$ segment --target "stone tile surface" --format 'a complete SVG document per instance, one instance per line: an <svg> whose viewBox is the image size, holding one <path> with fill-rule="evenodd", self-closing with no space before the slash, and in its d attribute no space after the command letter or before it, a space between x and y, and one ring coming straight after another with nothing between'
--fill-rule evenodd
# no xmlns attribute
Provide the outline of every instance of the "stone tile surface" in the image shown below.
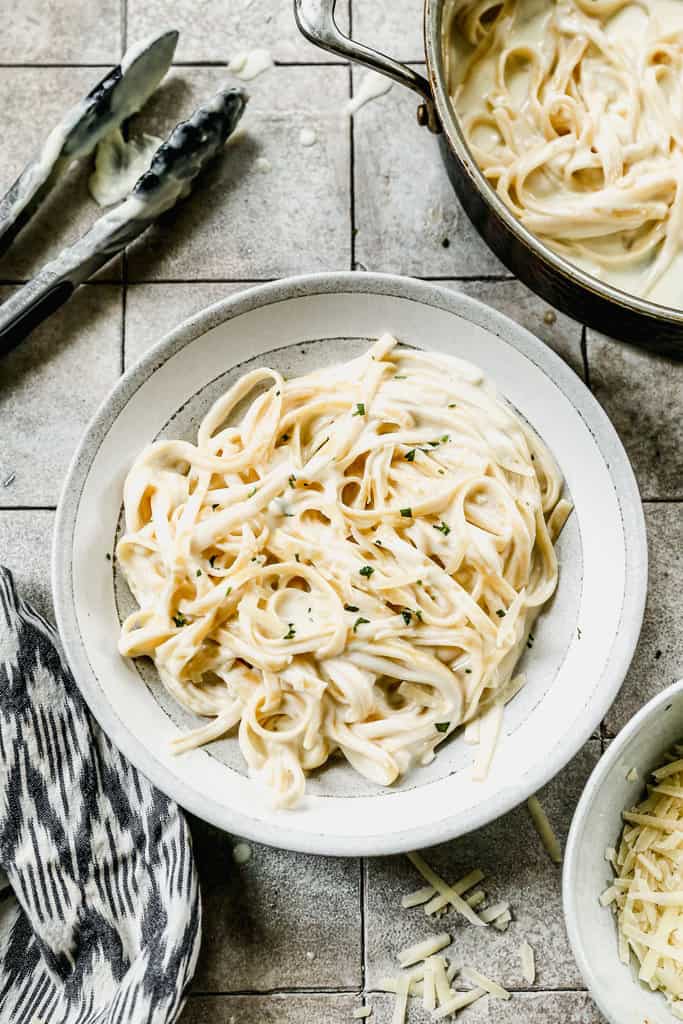
<svg viewBox="0 0 683 1024"><path fill-rule="evenodd" d="M20 64L49 63L72 63L77 64L100 63L116 63L121 53L121 0L32 0L16 4L3 3L3 31L0 37L0 63ZM3 105L3 114L7 117L7 105Z"/></svg>
<svg viewBox="0 0 683 1024"><path fill-rule="evenodd" d="M373 0L353 0L353 12L354 38L398 60L414 62L424 61L425 52L423 34L423 23L424 3L420 0L392 0L384 5Z"/></svg>
<svg viewBox="0 0 683 1024"><path fill-rule="evenodd" d="M479 867L486 877L482 884L492 903L508 899L514 919L506 933L475 928L451 911L434 921L420 907L405 911L400 904L401 896L420 887L424 882L405 857L380 858L367 861L366 906L366 976L369 989L378 989L382 978L397 972L397 951L435 932L447 931L454 942L450 952L455 963L472 965L510 988L528 988L522 976L517 947L526 939L537 951L537 988L580 988L582 984L564 930L561 902L561 869L552 863L542 845L524 804L487 827L458 840L425 851L426 861L450 883ZM589 774L600 756L600 741L591 739L569 766L538 795L563 846L575 806Z"/></svg>
<svg viewBox="0 0 683 1024"><path fill-rule="evenodd" d="M87 423L120 374L121 296L119 286L87 285L78 290L72 299L2 361L0 372L0 419L4 434L0 455L0 483L13 473L16 477L10 487L0 487L0 507L11 505L56 505L66 469ZM5 297L10 289L0 290L0 297Z"/></svg>
<svg viewBox="0 0 683 1024"><path fill-rule="evenodd" d="M520 324L542 340L565 360L579 376L584 377L584 369L581 348L581 325L564 314L552 308L517 280L493 281L448 281L444 283L500 311Z"/></svg>
<svg viewBox="0 0 683 1024"><path fill-rule="evenodd" d="M606 717L605 723L609 734L616 734L637 711L651 698L682 675L681 640L683 629L683 613L680 602L681 581L683 577L683 504L656 503L645 506L649 559L649 577L648 596L643 627L636 652L622 689Z"/></svg>
<svg viewBox="0 0 683 1024"><path fill-rule="evenodd" d="M50 559L54 513L48 510L12 510L0 509L0 564L10 569L21 596L31 602L38 611L54 622L50 575Z"/></svg>
<svg viewBox="0 0 683 1024"><path fill-rule="evenodd" d="M417 99L411 92L394 85L389 92L363 106L354 116L356 260L359 269L444 277L508 274L506 270L479 237L456 198L440 156L436 137L416 123ZM353 68L353 82L355 94L366 71Z"/></svg>
<svg viewBox="0 0 683 1024"><path fill-rule="evenodd" d="M166 215L130 248L129 280L163 280L270 278L294 273L347 268L350 256L349 139L343 109L348 97L348 70L341 67L275 67L246 84L251 98L238 133L196 183L191 197ZM139 117L139 126L161 135L229 80L224 68L176 68ZM304 129L315 132L314 145L304 145L299 137Z"/></svg>
<svg viewBox="0 0 683 1024"><path fill-rule="evenodd" d="M457 1021L466 1024L477 1024L482 1021L491 1024L560 1024L607 1024L587 993L581 992L546 992L542 993L516 993L508 1002L485 997L457 1015ZM374 1024L391 1024L393 1009L393 997L385 995L371 995L367 1002L373 1006L373 1015L368 1019ZM409 1011L409 1024L427 1024L432 1020L431 1015L423 1010L419 999L412 999Z"/></svg>
<svg viewBox="0 0 683 1024"><path fill-rule="evenodd" d="M631 460L643 498L683 498L683 423L681 397L683 393L683 364L642 351L589 330L587 334L587 349L591 387L618 431Z"/></svg>
<svg viewBox="0 0 683 1024"><path fill-rule="evenodd" d="M0 67L0 96L11 97L11 102L3 104L3 144L0 150L0 193L4 194L32 158L37 154L53 127L69 109L89 92L106 73L107 68L14 68ZM25 280L33 275L47 262L80 237L103 211L88 194L87 184L92 168L91 158L72 164L26 227L21 231L5 255L0 258L0 279L7 281ZM120 275L120 259L114 259L99 272L99 280L116 280Z"/></svg>
<svg viewBox="0 0 683 1024"><path fill-rule="evenodd" d="M220 0L150 0L128 0L128 39L135 40L153 32L159 26L177 27L181 32L175 59L182 62L216 61L227 62L238 52L255 48L267 48L275 61L333 62L339 58L308 43L298 30L293 13L293 4L286 0L236 0L227 6ZM348 0L337 0L337 19L341 28L348 29Z"/></svg>
<svg viewBox="0 0 683 1024"><path fill-rule="evenodd" d="M362 981L361 962L360 861L318 858L251 844L252 856L244 865L235 864L232 851L237 839L195 820L193 827L204 906L203 949L194 984L195 992L264 991L280 988L360 988Z"/></svg>
<svg viewBox="0 0 683 1024"><path fill-rule="evenodd" d="M130 285L127 291L125 325L125 362L127 369L169 331L177 326L185 319L197 313L207 306L250 286L243 284L216 282L194 282L190 283L155 283Z"/></svg>
<svg viewBox="0 0 683 1024"><path fill-rule="evenodd" d="M349 1024L353 1009L361 1003L357 996L346 994L324 995L318 994L296 995L273 994L266 996L214 996L190 997L180 1020L180 1024L323 1024Z"/></svg>

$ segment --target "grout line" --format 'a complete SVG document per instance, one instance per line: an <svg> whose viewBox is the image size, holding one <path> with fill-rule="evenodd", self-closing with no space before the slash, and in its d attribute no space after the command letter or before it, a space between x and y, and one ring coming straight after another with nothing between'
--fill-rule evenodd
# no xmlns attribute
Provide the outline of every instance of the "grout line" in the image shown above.
<svg viewBox="0 0 683 1024"><path fill-rule="evenodd" d="M584 324L582 327L581 340L581 350L583 363L585 382L587 387L591 390L590 378L590 374L587 345L587 328Z"/></svg>
<svg viewBox="0 0 683 1024"><path fill-rule="evenodd" d="M120 10L121 18L120 32L121 36L121 57L125 54L128 44L127 35L128 37L128 0L120 0L121 6Z"/></svg>
<svg viewBox="0 0 683 1024"><path fill-rule="evenodd" d="M327 988L299 987L277 987L262 990L254 989L249 989L229 991L206 991L194 990L188 994L190 999L194 998L219 997L229 996L234 997L261 997L275 995L321 995L350 994L357 995L359 991L357 986L351 987L331 987Z"/></svg>
<svg viewBox="0 0 683 1024"><path fill-rule="evenodd" d="M360 943L361 965L361 973L363 994L365 995L366 991L366 962L367 940L366 896L367 886L366 878L367 866L366 857L360 859L360 883L359 888L361 923Z"/></svg>
<svg viewBox="0 0 683 1024"><path fill-rule="evenodd" d="M356 221L355 198L355 135L354 130L355 118L350 116L348 125L349 139L349 189L350 247L350 270L356 270ZM348 72L349 90L349 98L353 99L353 77L351 65Z"/></svg>
<svg viewBox="0 0 683 1024"><path fill-rule="evenodd" d="M127 304L128 282L128 264L127 251L125 248L122 254L122 272L121 295L121 335L120 358L120 372L122 375L125 371L126 357L126 322Z"/></svg>
<svg viewBox="0 0 683 1024"><path fill-rule="evenodd" d="M9 505L11 506L0 505L0 514L11 512L25 511L48 512L54 512L58 509L56 505Z"/></svg>
<svg viewBox="0 0 683 1024"><path fill-rule="evenodd" d="M233 284L256 285L268 283L279 280L279 278L268 277L260 278L205 278L170 278L148 279L143 278L135 279L127 279L128 286L146 285L193 284ZM0 284L4 283L0 280Z"/></svg>
<svg viewBox="0 0 683 1024"><path fill-rule="evenodd" d="M674 496L672 497L642 497L641 500L643 504L650 504L654 505L659 504L663 505L670 504L677 504L683 502L683 496Z"/></svg>

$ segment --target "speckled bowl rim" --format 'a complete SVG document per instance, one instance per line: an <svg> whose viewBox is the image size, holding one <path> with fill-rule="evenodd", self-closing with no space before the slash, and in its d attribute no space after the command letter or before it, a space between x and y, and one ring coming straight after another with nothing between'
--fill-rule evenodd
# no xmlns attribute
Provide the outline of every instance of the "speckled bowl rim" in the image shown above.
<svg viewBox="0 0 683 1024"><path fill-rule="evenodd" d="M601 1012L611 1024L622 1024L609 999L605 997L605 987L598 982L592 963L585 951L578 922L577 898L578 862L580 843L588 827L596 796L608 780L633 737L659 717L660 710L668 704L672 698L683 691L683 678L668 686L642 706L610 743L590 775L574 813L565 849L562 882L563 906L566 928L576 962L590 992ZM612 955L617 959L616 945ZM594 895L597 901L599 892ZM676 1019L671 1015L672 1022Z"/></svg>
<svg viewBox="0 0 683 1024"><path fill-rule="evenodd" d="M647 548L644 515L637 484L628 458L612 424L588 388L552 349L511 319L475 299L441 285L392 274L341 271L297 276L249 288L211 305L170 331L120 379L90 422L68 470L57 511L52 550L52 582L56 618L65 653L77 683L96 720L125 756L153 783L190 812L220 828L272 846L330 856L385 855L433 845L478 829L512 809L539 789L561 770L585 743L615 699L630 664L642 625L647 587ZM80 637L74 598L71 554L80 496L96 451L124 406L147 378L181 349L215 326L264 305L300 297L348 292L406 299L458 315L506 342L549 375L569 399L595 439L609 469L622 512L626 560L624 601L610 659L580 726L559 737L552 755L524 774L524 781L458 819L442 819L430 828L422 826L393 833L385 839L374 835L371 851L358 837L332 837L288 829L286 815L277 829L237 812L216 813L216 806L159 764L150 750L132 736L111 709L94 676Z"/></svg>

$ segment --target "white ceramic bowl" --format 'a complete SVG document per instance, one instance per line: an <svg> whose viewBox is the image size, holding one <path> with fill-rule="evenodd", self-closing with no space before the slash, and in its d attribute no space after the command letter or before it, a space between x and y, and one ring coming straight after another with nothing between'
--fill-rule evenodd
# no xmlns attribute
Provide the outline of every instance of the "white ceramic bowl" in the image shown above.
<svg viewBox="0 0 683 1024"><path fill-rule="evenodd" d="M611 1024L671 1024L674 1019L664 996L642 985L633 966L623 965L618 958L616 922L612 910L599 905L599 897L613 874L604 856L607 846L616 847L622 828L622 811L640 801L650 772L656 767L669 747L683 738L683 679L665 689L642 708L611 743L590 777L575 813L566 846L563 876L563 899L567 929L574 954L587 985L600 1009ZM628 781L627 776L634 767L638 775L638 781Z"/></svg>
<svg viewBox="0 0 683 1024"><path fill-rule="evenodd" d="M171 333L123 378L90 425L66 481L58 513L53 559L55 605L67 656L86 700L110 737L149 778L188 809L219 826L266 843L317 853L354 855L388 853L433 844L477 828L524 800L566 764L600 721L622 682L639 634L646 588L646 547L642 509L630 465L613 428L585 385L547 346L504 316L448 288L387 275L340 273L299 278L262 286L217 304ZM234 737L176 758L169 752L169 740L197 722L164 692L149 661L124 661L116 651L121 617L134 606L114 562L105 558L115 547L124 478L139 449L159 435L195 439L198 423L212 401L248 368L268 363L289 376L357 355L386 329L410 345L458 355L477 363L545 440L561 467L575 508L559 540L560 581L557 593L534 627L535 643L521 661L528 683L506 709L502 737L486 782L471 780L472 751L458 734L444 744L432 764L409 774L400 784L385 790L370 784L338 759L310 778L304 803L293 812L274 811L266 795L248 775Z"/></svg>

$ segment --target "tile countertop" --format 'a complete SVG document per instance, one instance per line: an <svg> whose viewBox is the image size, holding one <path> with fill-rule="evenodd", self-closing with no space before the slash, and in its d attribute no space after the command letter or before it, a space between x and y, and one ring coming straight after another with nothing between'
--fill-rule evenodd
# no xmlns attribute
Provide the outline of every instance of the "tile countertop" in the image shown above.
<svg viewBox="0 0 683 1024"><path fill-rule="evenodd" d="M208 171L196 195L107 268L0 367L0 560L13 570L24 594L50 615L49 551L55 507L68 460L90 416L124 368L181 319L250 282L301 272L354 268L400 272L442 281L494 305L541 337L586 380L618 429L635 468L644 499L651 561L649 598L642 637L625 685L599 732L541 796L557 831L564 840L579 792L605 745L644 701L678 676L683 616L676 597L683 559L683 367L611 341L554 312L510 276L479 239L455 200L432 138L414 122L415 98L397 87L360 110L352 125L341 114L362 73L309 46L296 32L288 0L233 0L228 13L220 0L84 0L31 0L13 7L0 38L0 93L13 101L4 105L0 189L9 185L61 111L86 91L131 42L163 26L182 29L176 65L138 123L149 131L166 129L227 77L223 64L239 49L267 45L277 64L247 86L252 96L241 141ZM205 906L204 950L182 1024L307 1024L348 1022L364 991L377 1024L389 1024L393 998L375 992L396 950L424 935L424 916L399 909L400 894L420 885L405 859L325 860L255 846L246 865L232 859L233 838L193 821ZM505 935L478 934L445 917L467 959L516 991L510 1003L482 1000L462 1018L516 1024L555 1021L596 1024L602 1019L584 990L568 946L561 918L560 874L543 853L524 808L519 808L484 830L431 852L430 859L450 880L478 865L486 872L490 895L512 901L515 921ZM85 192L87 170L78 168L0 264L3 296L92 220L98 211ZM420 0L341 0L343 21L352 16L356 36L420 64ZM532 988L522 981L517 949L526 937L536 949L538 973ZM316 144L305 148L298 137L303 126L315 130ZM416 1005L410 1020L427 1020Z"/></svg>

